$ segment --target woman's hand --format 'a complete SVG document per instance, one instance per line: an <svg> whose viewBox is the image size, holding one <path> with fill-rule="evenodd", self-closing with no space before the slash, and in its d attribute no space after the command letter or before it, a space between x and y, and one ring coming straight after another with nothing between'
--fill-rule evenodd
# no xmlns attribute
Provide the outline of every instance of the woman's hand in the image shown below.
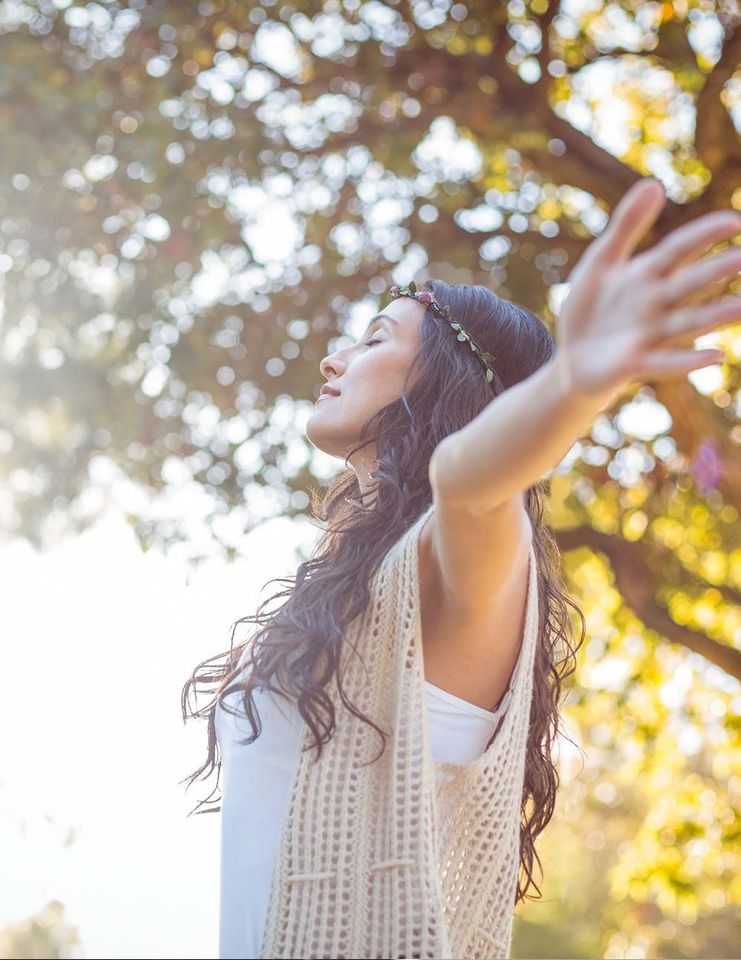
<svg viewBox="0 0 741 960"><path fill-rule="evenodd" d="M589 246L568 278L572 286L562 309L556 333L557 349L555 359L565 391L605 405L631 381L671 377L723 360L723 354L715 350L678 349L679 345L690 346L694 338L725 324L741 321L741 298L737 294L703 304L699 302L741 271L741 245L700 261L704 248L741 232L741 212L726 210L703 215L671 232L655 246L631 258L632 253L658 216L667 199L660 181L646 177L635 184L618 203L604 231Z"/></svg>

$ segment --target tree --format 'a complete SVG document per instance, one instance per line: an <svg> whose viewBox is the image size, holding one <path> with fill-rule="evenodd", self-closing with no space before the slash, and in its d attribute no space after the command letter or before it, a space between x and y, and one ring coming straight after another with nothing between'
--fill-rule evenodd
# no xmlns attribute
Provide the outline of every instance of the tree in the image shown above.
<svg viewBox="0 0 741 960"><path fill-rule="evenodd" d="M160 502L180 483L191 483L210 497L206 517L216 542L233 557L242 534L271 514L301 515L308 506L307 489L328 470L300 429L320 382L319 360L345 336L352 305L381 303L390 284L425 272L453 281L485 283L554 322L561 284L633 180L654 171L663 177L670 197L648 243L703 212L740 204L741 147L731 112L737 101L741 35L734 5L708 0L575 4L430 0L293 2L100 2L38 1L0 4L0 118L6 134L0 159L0 267L4 300L0 437L5 478L0 513L5 530L39 545L94 521L115 468ZM649 384L618 399L551 477L550 520L564 555L569 587L590 613L591 659L627 651L635 669L620 688L591 689L583 672L574 709L588 727L619 709L627 744L643 744L635 775L658 769L649 745L662 737L672 710L660 701L667 670L686 649L716 667L684 719L715 725L714 759L692 773L715 792L719 811L735 808L738 790L716 791L718 777L728 776L738 728L719 722L741 675L738 524L741 484L738 365L728 362L717 385L703 392L685 380ZM188 539L177 514L130 510L142 546ZM665 424L643 434L634 414L648 408L666 414ZM286 211L281 248L266 248L265 227ZM726 328L717 341L738 357L738 328ZM241 523L236 536L222 533L223 514ZM714 835L708 858L730 839Z"/></svg>

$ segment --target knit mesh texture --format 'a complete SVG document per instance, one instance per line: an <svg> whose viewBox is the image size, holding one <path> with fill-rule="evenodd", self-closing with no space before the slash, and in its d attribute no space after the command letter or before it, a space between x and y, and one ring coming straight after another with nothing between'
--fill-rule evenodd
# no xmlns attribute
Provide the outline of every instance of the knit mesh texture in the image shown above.
<svg viewBox="0 0 741 960"><path fill-rule="evenodd" d="M382 757L370 763L382 747L378 733L343 706L334 677L328 689L336 709L336 730L317 761L310 729L304 724L303 743L283 820L261 949L261 958L359 958L441 960L509 958L519 860L520 814L532 693L532 671L538 632L537 561L531 544L526 614L521 649L510 682L509 704L488 747L475 761L460 765L436 760L431 756L426 716L417 547L423 524L433 509L430 505L391 547L371 580L371 602L349 627L342 669L346 697L389 734Z"/></svg>

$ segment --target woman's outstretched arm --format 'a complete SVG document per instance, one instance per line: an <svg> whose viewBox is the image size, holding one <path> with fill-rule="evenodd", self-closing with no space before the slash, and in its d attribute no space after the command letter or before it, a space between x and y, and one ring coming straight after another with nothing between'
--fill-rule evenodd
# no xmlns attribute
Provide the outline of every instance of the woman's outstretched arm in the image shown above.
<svg viewBox="0 0 741 960"><path fill-rule="evenodd" d="M718 283L732 278L741 268L741 246L700 261L704 248L741 232L741 214L728 210L704 215L670 233L655 246L631 258L633 252L656 219L666 199L660 183L648 177L638 182L620 201L603 233L590 245L570 276L571 288L556 331L557 350L552 359L526 379L493 400L474 420L439 443L431 458L429 476L436 507L426 532L450 601L471 612L482 612L481 605L497 604L496 595L512 577L517 558L524 557L529 531L522 493L555 467L600 411L631 382L677 376L723 359L717 351L690 349L693 338L741 318L741 297L733 296L698 304Z"/></svg>
<svg viewBox="0 0 741 960"><path fill-rule="evenodd" d="M431 466L439 491L476 513L486 513L534 484L546 471L555 467L578 437L584 434L594 416L631 382L677 376L724 359L718 351L689 349L693 338L741 318L741 297L734 295L699 305L695 301L720 282L729 280L741 270L741 245L699 261L704 248L741 232L741 213L729 209L705 215L676 229L655 246L631 259L630 255L656 219L666 197L659 182L647 177L637 183L621 200L603 233L591 244L570 275L571 287L556 332L557 350L553 358L532 376L503 393L463 429L447 437L435 452Z"/></svg>

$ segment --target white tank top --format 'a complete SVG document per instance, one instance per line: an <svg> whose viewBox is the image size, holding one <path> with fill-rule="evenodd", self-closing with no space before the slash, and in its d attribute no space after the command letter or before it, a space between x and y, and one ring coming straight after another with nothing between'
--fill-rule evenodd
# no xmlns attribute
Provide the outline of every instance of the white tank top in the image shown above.
<svg viewBox="0 0 741 960"><path fill-rule="evenodd" d="M241 703L242 692L232 693L226 699L230 707L241 710L237 718L218 704L214 722L222 758L221 781L221 845L219 958L259 958L274 858L278 851L282 819L301 743L302 717L293 703L269 691L259 689L253 694L262 725L262 732L254 743L247 745L236 742L252 732ZM425 681L427 713L432 755L435 759L453 763L466 763L475 759L483 752L511 698L509 689L494 712L483 709Z"/></svg>

